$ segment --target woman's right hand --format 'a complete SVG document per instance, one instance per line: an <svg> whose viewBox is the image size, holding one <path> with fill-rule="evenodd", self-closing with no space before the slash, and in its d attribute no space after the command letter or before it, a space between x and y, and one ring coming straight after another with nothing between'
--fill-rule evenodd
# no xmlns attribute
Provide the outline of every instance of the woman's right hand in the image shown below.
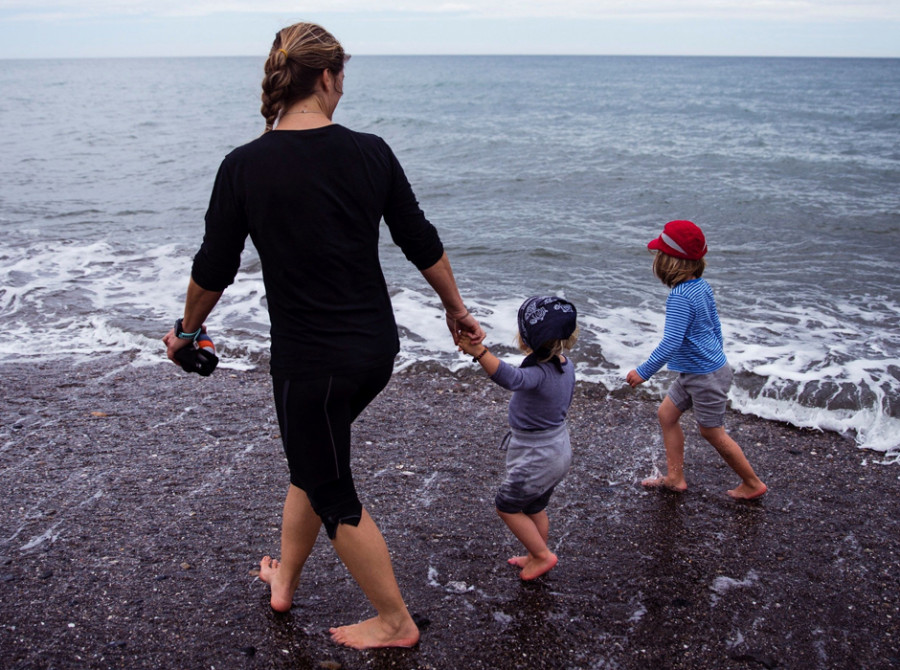
<svg viewBox="0 0 900 670"><path fill-rule="evenodd" d="M172 362L180 367L180 364L175 357L175 353L181 349L192 344L192 340L178 338L173 327L162 339L162 341L166 346L167 356ZM205 332L205 326L202 331Z"/></svg>

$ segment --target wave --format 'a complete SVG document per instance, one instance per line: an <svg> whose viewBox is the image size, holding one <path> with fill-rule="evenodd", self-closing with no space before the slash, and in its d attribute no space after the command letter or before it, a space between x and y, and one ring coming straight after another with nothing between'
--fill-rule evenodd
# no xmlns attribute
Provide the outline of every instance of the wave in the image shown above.
<svg viewBox="0 0 900 670"><path fill-rule="evenodd" d="M106 242L83 244L31 241L26 247L0 249L4 262L0 279L0 361L40 360L62 358L88 359L99 354L119 353L129 365L166 363L160 339L182 309L187 274L185 254L174 245L162 245L148 251L126 252ZM884 462L900 463L900 370L895 353L900 347L891 329L855 333L847 321L807 309L777 315L769 311L754 323L723 318L727 354L736 374L730 400L738 411L803 427L834 431L853 437L860 446L883 453ZM632 305L609 306L591 298L579 305L580 339L572 356L581 382L601 385L610 392L625 389L624 374L643 361L658 341L665 318L661 313ZM256 259L250 257L208 321L225 369L248 369L266 364L268 347L268 322L261 273ZM394 286L391 294L403 346L396 362L397 370L428 361L454 372L471 365L469 358L453 349L437 297L406 286ZM466 303L488 331L488 344L500 357L517 366L522 356L515 347L517 309L526 295L512 295L499 300L473 295ZM640 388L643 397L662 398L672 375L664 371ZM868 356L860 357L846 342L865 337Z"/></svg>

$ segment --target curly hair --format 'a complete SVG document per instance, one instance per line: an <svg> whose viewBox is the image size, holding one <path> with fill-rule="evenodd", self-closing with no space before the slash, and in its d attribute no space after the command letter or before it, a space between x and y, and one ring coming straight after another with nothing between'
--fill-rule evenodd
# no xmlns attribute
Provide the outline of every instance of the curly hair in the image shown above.
<svg viewBox="0 0 900 670"><path fill-rule="evenodd" d="M309 97L314 93L319 77L324 70L328 70L336 76L343 70L344 64L349 58L336 38L319 25L308 23L298 23L278 31L264 67L264 77L262 83L262 100L261 113L266 120L265 132L272 130L280 114L296 101Z"/></svg>

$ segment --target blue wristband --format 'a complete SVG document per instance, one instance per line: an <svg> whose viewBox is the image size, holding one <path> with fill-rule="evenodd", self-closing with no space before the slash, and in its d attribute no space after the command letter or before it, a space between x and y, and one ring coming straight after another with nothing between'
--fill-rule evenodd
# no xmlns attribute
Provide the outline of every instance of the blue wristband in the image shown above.
<svg viewBox="0 0 900 670"><path fill-rule="evenodd" d="M174 329L177 338L187 340L196 341L202 332L202 326L195 331L190 333L183 331L182 327L183 319L179 318L175 323Z"/></svg>

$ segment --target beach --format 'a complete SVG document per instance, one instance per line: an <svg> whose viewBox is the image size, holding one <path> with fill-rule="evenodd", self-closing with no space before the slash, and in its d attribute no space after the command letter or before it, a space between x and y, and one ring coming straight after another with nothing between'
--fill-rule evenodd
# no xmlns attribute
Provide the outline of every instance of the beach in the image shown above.
<svg viewBox="0 0 900 670"><path fill-rule="evenodd" d="M82 363L42 360L2 364L4 400L0 414L0 667L13 669L86 668L410 668L891 668L900 665L900 470L843 437L729 412L725 423L771 491L758 502L734 502L723 493L738 481L686 416L688 493L644 492L637 482L665 463L652 399L633 391L579 383L568 420L576 461L549 505L551 548L559 557L559 566L533 583L523 583L505 559L519 550L514 539L496 516L492 500L503 471L503 453L496 447L506 430L507 395L475 369L452 373L437 365L419 364L401 371L354 425L354 469L360 496L385 535L404 596L423 633L415 649L356 651L333 645L327 629L373 615L323 534L307 565L291 612L278 616L268 606L268 587L254 574L261 556L278 553L280 516L287 478L266 370L237 371L221 368L210 378L189 376L169 364L137 367L107 354Z"/></svg>

